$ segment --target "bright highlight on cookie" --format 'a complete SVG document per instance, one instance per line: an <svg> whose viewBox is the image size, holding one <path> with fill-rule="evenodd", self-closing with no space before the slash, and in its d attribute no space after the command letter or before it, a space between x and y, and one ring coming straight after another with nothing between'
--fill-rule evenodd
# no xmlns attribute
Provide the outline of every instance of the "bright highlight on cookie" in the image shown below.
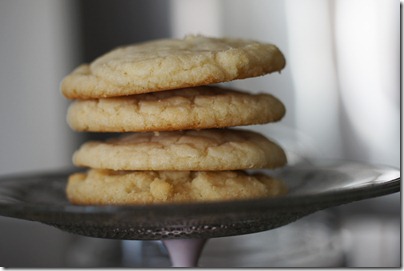
<svg viewBox="0 0 404 271"><path fill-rule="evenodd" d="M270 94L253 94L243 91L209 85L216 83L264 75L284 69L286 59L275 45L250 40L189 36L182 39L163 39L117 48L88 64L83 64L62 80L61 91L65 97L73 100L68 110L67 121L71 128L77 131L96 132L123 132L122 136L104 141L85 142L74 154L73 162L76 166L89 168L88 173L77 173L70 176L66 190L68 199L74 204L95 204L99 205L118 204L142 204L231 200L278 196L286 193L287 189L281 181L262 174L248 174L245 169L275 168L284 166L287 162L285 153L279 145L262 135L245 129L235 129L230 127L269 123L281 120L286 111L282 102Z"/></svg>

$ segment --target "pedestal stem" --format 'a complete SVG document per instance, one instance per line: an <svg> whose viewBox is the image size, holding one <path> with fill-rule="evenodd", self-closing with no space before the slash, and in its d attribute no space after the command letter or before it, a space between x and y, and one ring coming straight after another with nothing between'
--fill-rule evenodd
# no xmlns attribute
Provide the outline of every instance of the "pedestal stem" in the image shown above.
<svg viewBox="0 0 404 271"><path fill-rule="evenodd" d="M162 240L167 249L172 263L172 267L196 267L200 256L207 239L168 239L166 240Z"/></svg>

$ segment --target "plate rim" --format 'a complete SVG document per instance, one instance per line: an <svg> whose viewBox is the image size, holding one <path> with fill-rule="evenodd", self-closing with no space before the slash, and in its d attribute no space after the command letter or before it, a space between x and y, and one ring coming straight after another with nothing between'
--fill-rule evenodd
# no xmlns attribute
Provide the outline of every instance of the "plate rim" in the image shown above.
<svg viewBox="0 0 404 271"><path fill-rule="evenodd" d="M219 205L222 211L249 206L248 209L254 208L264 208L268 210L294 207L298 207L302 208L320 203L325 203L327 198L332 198L331 202L338 198L347 203L368 198L381 196L393 193L400 192L401 188L401 176L381 183L370 184L366 186L326 191L319 194L293 195L286 195L270 198L235 200L207 202L185 203L172 203L132 205L131 206L125 205L74 205L67 202L68 205L52 205L41 203L34 204L28 202L8 203L0 202L0 216L6 211L11 212L19 212L28 211L46 213L58 213L63 212L73 214L113 214L117 212L134 213L141 213L154 211L156 213L172 212L173 210L177 213L179 209L182 211L198 211L203 213L204 209L210 210ZM12 175L4 177L0 177L0 188L3 180L12 181L12 179L26 179L43 177L54 178L58 178L67 177L68 171L51 171L34 174L30 174ZM358 194L365 194L362 198L356 199ZM373 189L377 186L377 190ZM2 196L0 191L0 197Z"/></svg>

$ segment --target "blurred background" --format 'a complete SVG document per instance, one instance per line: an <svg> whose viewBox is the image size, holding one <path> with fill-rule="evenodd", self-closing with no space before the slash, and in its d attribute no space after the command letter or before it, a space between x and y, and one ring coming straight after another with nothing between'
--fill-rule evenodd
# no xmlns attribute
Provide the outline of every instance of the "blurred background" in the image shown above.
<svg viewBox="0 0 404 271"><path fill-rule="evenodd" d="M70 168L72 153L83 141L103 135L76 133L70 130L65 120L66 110L69 102L60 94L59 85L63 77L81 63L90 61L117 46L158 38L181 38L187 34L198 34L247 38L276 44L286 56L288 66L280 73L262 77L231 82L231 86L253 92L269 92L280 98L288 109L285 117L280 123L250 127L277 140L290 152L309 159L327 158L352 160L400 168L400 2L393 0L172 0L35 0L1 0L0 8L0 175L37 172ZM299 221L272 231L242 236L219 238L209 241L203 253L200 264L205 267L268 267L275 266L298 267L401 267L401 208L400 193L361 201L311 215ZM90 238L73 235L39 223L0 217L0 267L169 267L166 250L157 242L121 241Z"/></svg>

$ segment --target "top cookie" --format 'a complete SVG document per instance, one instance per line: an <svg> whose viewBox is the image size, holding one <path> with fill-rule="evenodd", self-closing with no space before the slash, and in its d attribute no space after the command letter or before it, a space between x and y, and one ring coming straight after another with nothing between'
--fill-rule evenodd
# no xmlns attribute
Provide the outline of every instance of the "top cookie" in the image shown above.
<svg viewBox="0 0 404 271"><path fill-rule="evenodd" d="M100 57L90 64L83 64L76 69L63 80L61 84L62 93L68 98L74 99L101 98L137 94L204 85L258 76L281 70L285 65L285 57L275 45L262 43L251 40L220 38L212 38L200 36L188 36L183 39L162 39L118 48Z"/></svg>

